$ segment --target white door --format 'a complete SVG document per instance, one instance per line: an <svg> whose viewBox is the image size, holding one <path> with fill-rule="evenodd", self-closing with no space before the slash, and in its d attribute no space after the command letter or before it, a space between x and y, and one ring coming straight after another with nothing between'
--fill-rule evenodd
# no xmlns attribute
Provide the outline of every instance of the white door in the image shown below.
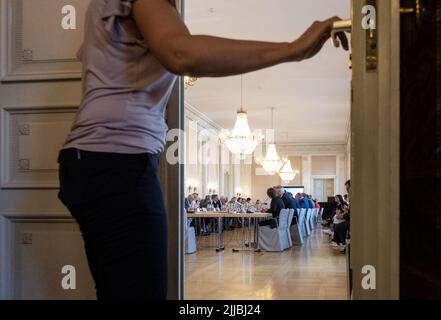
<svg viewBox="0 0 441 320"><path fill-rule="evenodd" d="M379 0L353 0L353 32L352 43L353 57L352 112L351 189L351 265L353 277L353 287L352 298L357 299L398 299L399 293L399 83L400 9L400 0L385 1ZM366 16L362 8L367 5L373 5L376 9L376 30L364 30L361 23ZM367 281L366 275L375 281Z"/></svg>
<svg viewBox="0 0 441 320"><path fill-rule="evenodd" d="M93 285L86 261L81 237L78 227L57 197L58 188L57 153L69 130L80 101L80 65L76 59L75 54L81 42L84 13L89 1L79 0L1 0L0 21L1 64L0 103L0 299L86 299L95 297ZM71 4L76 10L76 30L65 30L61 27L62 7ZM63 288L62 281L65 276L67 286Z"/></svg>
<svg viewBox="0 0 441 320"><path fill-rule="evenodd" d="M334 179L319 179L313 178L314 184L313 183L314 190L314 195L318 200L320 202L327 202L329 197L334 195Z"/></svg>

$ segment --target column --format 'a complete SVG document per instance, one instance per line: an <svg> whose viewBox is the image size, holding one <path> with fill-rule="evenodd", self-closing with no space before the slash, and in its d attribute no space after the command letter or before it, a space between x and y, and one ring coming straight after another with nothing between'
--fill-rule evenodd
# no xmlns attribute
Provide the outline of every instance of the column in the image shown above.
<svg viewBox="0 0 441 320"><path fill-rule="evenodd" d="M306 155L302 156L302 183L305 188L305 193L310 193L311 191L311 164L312 156L310 155Z"/></svg>

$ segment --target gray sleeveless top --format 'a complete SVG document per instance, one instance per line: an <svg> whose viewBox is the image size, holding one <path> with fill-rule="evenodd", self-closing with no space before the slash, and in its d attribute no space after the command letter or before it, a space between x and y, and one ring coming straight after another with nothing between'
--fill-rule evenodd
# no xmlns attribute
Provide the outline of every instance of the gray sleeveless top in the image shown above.
<svg viewBox="0 0 441 320"><path fill-rule="evenodd" d="M84 42L77 54L83 65L83 74L82 101L70 133L62 149L75 148L89 151L122 153L160 153L163 149L167 128L164 117L165 109L177 77L166 70L151 53L131 15L133 0L92 0L86 14Z"/></svg>

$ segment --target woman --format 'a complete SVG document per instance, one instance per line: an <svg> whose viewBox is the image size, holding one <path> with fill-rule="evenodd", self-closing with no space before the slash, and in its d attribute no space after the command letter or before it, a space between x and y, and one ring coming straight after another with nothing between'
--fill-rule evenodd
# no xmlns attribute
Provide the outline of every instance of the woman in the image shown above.
<svg viewBox="0 0 441 320"><path fill-rule="evenodd" d="M343 214L348 207L348 205L346 201L344 200L342 195L336 195L335 198L335 204L336 208L335 211L335 215Z"/></svg>
<svg viewBox="0 0 441 320"><path fill-rule="evenodd" d="M346 235L346 231L349 225L348 221L349 217L349 207L347 203L343 199L342 195L336 195L335 198L336 207L335 214L333 218L334 230L333 234L332 243L335 248L340 248L345 245Z"/></svg>
<svg viewBox="0 0 441 320"><path fill-rule="evenodd" d="M167 236L166 215L161 192L157 177L158 154L162 152L167 128L164 118L164 112L178 74L200 77L220 77L240 74L287 62L302 61L316 55L330 36L332 25L338 18L315 22L299 39L289 43L276 43L233 40L201 35L191 35L175 8L174 1L162 0L93 0L86 13L84 41L78 55L83 64L83 97L76 119L59 156L60 170L60 198L80 225L85 245L88 261L96 286L98 299L165 299L167 284ZM349 42L342 33L339 37L346 50Z"/></svg>

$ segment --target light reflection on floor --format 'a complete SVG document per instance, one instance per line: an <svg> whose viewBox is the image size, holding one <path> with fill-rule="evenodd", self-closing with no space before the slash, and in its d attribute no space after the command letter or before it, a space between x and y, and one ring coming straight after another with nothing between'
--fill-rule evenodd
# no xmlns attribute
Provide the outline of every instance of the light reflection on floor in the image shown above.
<svg viewBox="0 0 441 320"><path fill-rule="evenodd" d="M325 236L318 227L302 247L296 247L281 253L264 252L258 253L233 253L231 249L235 247L240 247L241 234L239 230L225 232L224 237L226 248L224 252L216 253L215 249L217 240L215 235L198 238L198 252L185 257L186 278L185 299L211 299L243 299L247 300L262 299L282 299L286 300L307 299L330 299L334 300L347 299L346 264L346 256L331 249L327 234Z"/></svg>

